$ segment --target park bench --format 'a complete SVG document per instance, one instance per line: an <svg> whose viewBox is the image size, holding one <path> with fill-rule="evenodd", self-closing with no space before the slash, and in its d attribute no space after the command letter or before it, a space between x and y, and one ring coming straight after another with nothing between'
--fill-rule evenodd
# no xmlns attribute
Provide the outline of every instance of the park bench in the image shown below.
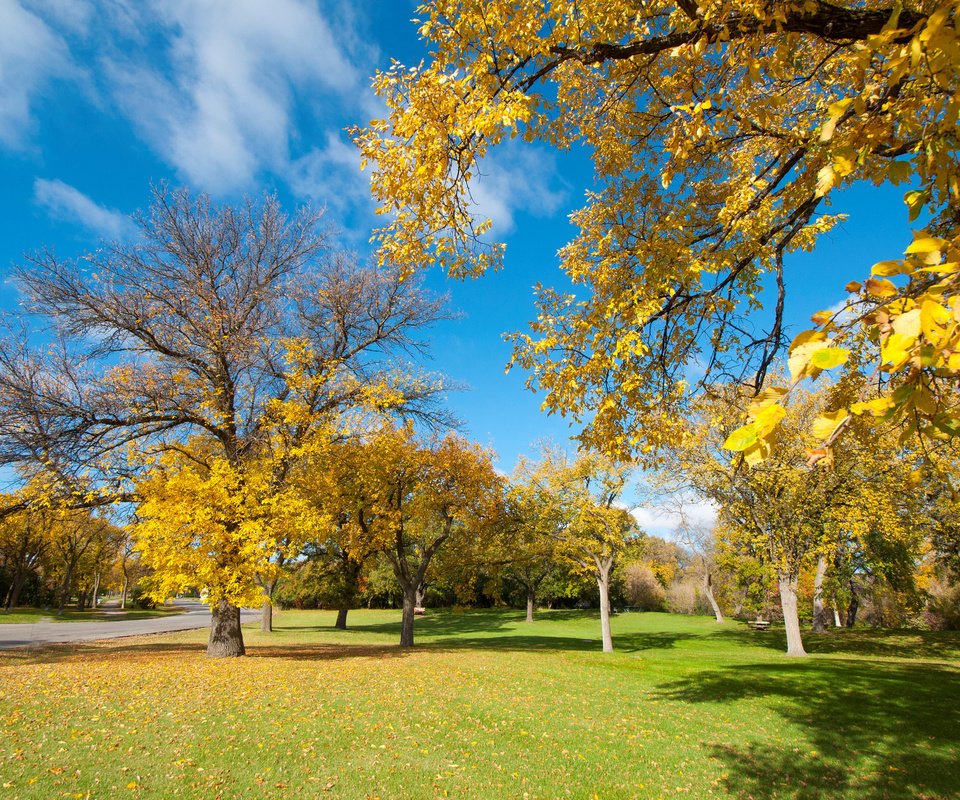
<svg viewBox="0 0 960 800"><path fill-rule="evenodd" d="M423 607L415 607L414 610L414 615L425 615L426 611L427 610Z"/></svg>
<svg viewBox="0 0 960 800"><path fill-rule="evenodd" d="M765 620L759 619L754 620L748 620L746 624L752 629L758 631L764 631L768 629L770 625L770 622Z"/></svg>

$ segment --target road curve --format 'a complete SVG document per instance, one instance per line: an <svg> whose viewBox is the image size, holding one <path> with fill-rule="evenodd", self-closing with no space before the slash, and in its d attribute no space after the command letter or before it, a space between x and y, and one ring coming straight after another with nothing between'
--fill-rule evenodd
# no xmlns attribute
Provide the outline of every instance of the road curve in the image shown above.
<svg viewBox="0 0 960 800"><path fill-rule="evenodd" d="M122 620L103 622L46 622L11 624L0 624L0 649L108 639L163 633L208 627L211 619L209 608L195 601L177 600L176 604L185 608L184 612L171 617L136 620ZM258 617L261 612L254 610L243 610L240 618L245 622Z"/></svg>

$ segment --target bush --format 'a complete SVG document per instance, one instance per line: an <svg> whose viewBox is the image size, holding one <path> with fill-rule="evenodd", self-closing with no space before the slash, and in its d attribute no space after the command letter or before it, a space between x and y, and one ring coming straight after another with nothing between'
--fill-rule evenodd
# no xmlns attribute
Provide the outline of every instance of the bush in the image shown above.
<svg viewBox="0 0 960 800"><path fill-rule="evenodd" d="M663 611L666 598L666 592L653 571L649 566L639 563L635 563L627 566L624 573L625 581L624 593L629 605L647 611Z"/></svg>
<svg viewBox="0 0 960 800"><path fill-rule="evenodd" d="M143 610L152 610L158 605L152 597L148 595L142 587L136 586L129 594L129 603L132 608Z"/></svg>
<svg viewBox="0 0 960 800"><path fill-rule="evenodd" d="M923 626L928 627L932 630L960 630L960 584L950 584L934 581L929 589L929 598L926 607L922 613Z"/></svg>

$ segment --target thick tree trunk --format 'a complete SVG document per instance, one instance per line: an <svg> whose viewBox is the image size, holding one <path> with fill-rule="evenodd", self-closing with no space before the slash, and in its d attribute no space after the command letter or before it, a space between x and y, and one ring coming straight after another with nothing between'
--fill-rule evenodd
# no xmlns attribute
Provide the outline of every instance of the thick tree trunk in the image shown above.
<svg viewBox="0 0 960 800"><path fill-rule="evenodd" d="M610 622L609 585L609 566L598 571L597 581L600 597L600 610L602 642L602 651L606 653L614 650Z"/></svg>
<svg viewBox="0 0 960 800"><path fill-rule="evenodd" d="M272 601L268 598L262 603L261 622L260 630L265 633L269 633L273 631L273 610Z"/></svg>
<svg viewBox="0 0 960 800"><path fill-rule="evenodd" d="M535 598L535 590L528 587L527 595L526 614L526 622L531 623L534 621Z"/></svg>
<svg viewBox="0 0 960 800"><path fill-rule="evenodd" d="M797 588L798 580L796 576L782 575L778 577L782 609L787 639L787 656L801 657L806 655L802 642L798 612Z"/></svg>
<svg viewBox="0 0 960 800"><path fill-rule="evenodd" d="M91 599L91 607L93 611L97 611L97 605L100 583L100 574L98 571L94 577L93 589Z"/></svg>
<svg viewBox="0 0 960 800"><path fill-rule="evenodd" d="M273 632L273 614L272 597L276 584L276 580L269 582L264 582L260 585L264 592L266 598L262 605L261 622L260 630L264 633L269 633Z"/></svg>
<svg viewBox="0 0 960 800"><path fill-rule="evenodd" d="M712 591L712 577L709 571L705 569L703 584L703 591L714 613L717 623L724 623L724 617Z"/></svg>
<svg viewBox="0 0 960 800"><path fill-rule="evenodd" d="M335 624L335 629L346 630L347 626L347 619L349 608L349 606L343 606L339 608Z"/></svg>
<svg viewBox="0 0 960 800"><path fill-rule="evenodd" d="M859 607L859 602L856 594L852 594L851 600L848 607L846 617L845 625L847 628L851 628L855 626L857 616Z"/></svg>
<svg viewBox="0 0 960 800"><path fill-rule="evenodd" d="M818 560L814 581L813 612L813 617L812 630L816 633L824 633L826 626L826 611L823 598L823 585L827 567L827 560L825 556L821 554Z"/></svg>
<svg viewBox="0 0 960 800"><path fill-rule="evenodd" d="M18 607L20 595L28 577L25 570L16 575L12 583L10 591L8 595L6 606L9 610Z"/></svg>
<svg viewBox="0 0 960 800"><path fill-rule="evenodd" d="M58 604L58 614L63 614L69 598L70 589L72 584L73 568L69 567L66 572L60 590Z"/></svg>
<svg viewBox="0 0 960 800"><path fill-rule="evenodd" d="M211 606L212 618L207 650L207 655L214 658L229 657L236 657L245 655L245 650L240 620L240 609L224 600L220 600L216 605Z"/></svg>
<svg viewBox="0 0 960 800"><path fill-rule="evenodd" d="M403 647L414 647L414 609L416 605L417 591L418 587L411 585L404 587L402 611L402 621L400 645Z"/></svg>
<svg viewBox="0 0 960 800"><path fill-rule="evenodd" d="M426 587L422 584L417 588L416 593L415 601L416 607L424 607Z"/></svg>

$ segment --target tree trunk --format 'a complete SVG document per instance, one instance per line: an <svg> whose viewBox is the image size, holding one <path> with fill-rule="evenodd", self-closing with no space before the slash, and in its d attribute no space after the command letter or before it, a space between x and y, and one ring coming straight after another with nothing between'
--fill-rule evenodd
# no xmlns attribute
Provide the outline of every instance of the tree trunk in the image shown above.
<svg viewBox="0 0 960 800"><path fill-rule="evenodd" d="M262 604L261 621L260 631L264 633L268 633L273 632L273 607L270 599L266 599Z"/></svg>
<svg viewBox="0 0 960 800"><path fill-rule="evenodd" d="M705 569L703 584L703 591L715 615L717 623L723 623L724 619L720 608L715 599L712 589L712 577L709 571Z"/></svg>
<svg viewBox="0 0 960 800"><path fill-rule="evenodd" d="M852 629L855 625L859 607L859 602L856 594L852 594L850 602L847 611L845 626Z"/></svg>
<svg viewBox="0 0 960 800"><path fill-rule="evenodd" d="M534 621L535 596L535 589L528 587L527 595L526 616L526 622L531 623Z"/></svg>
<svg viewBox="0 0 960 800"><path fill-rule="evenodd" d="M260 585L264 592L266 598L262 605L261 622L260 630L264 633L269 633L273 632L273 614L272 597L276 584L276 580L268 582L264 582Z"/></svg>
<svg viewBox="0 0 960 800"><path fill-rule="evenodd" d="M402 616L402 621L400 645L403 647L414 647L414 609L416 605L417 591L419 587L412 585L404 587L403 595Z"/></svg>
<svg viewBox="0 0 960 800"><path fill-rule="evenodd" d="M835 627L838 628L842 627L842 622L840 616L839 611L835 606L833 609L834 621Z"/></svg>
<svg viewBox="0 0 960 800"><path fill-rule="evenodd" d="M416 594L415 601L416 607L424 607L425 596L426 588L424 584L422 584L416 589Z"/></svg>
<svg viewBox="0 0 960 800"><path fill-rule="evenodd" d="M825 632L826 624L826 611L823 598L823 584L827 568L827 559L822 553L818 559L817 567L814 580L813 611L813 617L812 630L816 633L821 633Z"/></svg>
<svg viewBox="0 0 960 800"><path fill-rule="evenodd" d="M120 608L125 611L126 607L128 590L128 578L125 572L124 574L122 588Z"/></svg>
<svg viewBox="0 0 960 800"><path fill-rule="evenodd" d="M602 642L602 651L606 653L614 650L610 624L610 615L609 592L608 593L610 567L607 566L598 570L597 581L600 597L600 610Z"/></svg>
<svg viewBox="0 0 960 800"><path fill-rule="evenodd" d="M70 589L72 584L73 568L69 567L66 572L61 586L58 604L58 614L63 614L69 598Z"/></svg>
<svg viewBox="0 0 960 800"><path fill-rule="evenodd" d="M338 610L335 626L336 629L345 630L347 629L347 619L349 608L349 606L341 606Z"/></svg>
<svg viewBox="0 0 960 800"><path fill-rule="evenodd" d="M100 582L100 572L95 573L91 601L91 607L93 611L97 611L97 605Z"/></svg>
<svg viewBox="0 0 960 800"><path fill-rule="evenodd" d="M245 655L245 650L240 620L240 609L225 600L221 600L215 605L211 606L212 618L207 650L207 655L214 658L229 657L236 657Z"/></svg>
<svg viewBox="0 0 960 800"><path fill-rule="evenodd" d="M781 602L787 639L787 656L800 657L806 655L802 641L798 613L797 591L798 581L797 576L781 575L779 579L779 585Z"/></svg>
<svg viewBox="0 0 960 800"><path fill-rule="evenodd" d="M12 609L18 606L20 595L25 584L28 576L26 571L21 571L13 580L10 591L8 595L6 607Z"/></svg>

